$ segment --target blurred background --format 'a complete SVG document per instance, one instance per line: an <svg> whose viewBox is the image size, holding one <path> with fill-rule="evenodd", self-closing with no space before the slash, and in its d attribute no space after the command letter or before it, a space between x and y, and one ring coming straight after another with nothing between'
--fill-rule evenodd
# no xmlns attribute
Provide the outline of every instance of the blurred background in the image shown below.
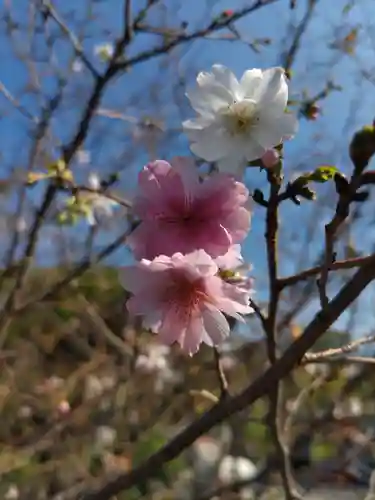
<svg viewBox="0 0 375 500"><path fill-rule="evenodd" d="M212 395L220 395L213 353L205 348L189 360L176 349L159 346L152 335L126 317L126 296L118 281L118 269L133 261L124 241L133 224L130 207L140 169L150 160L191 154L180 124L193 114L185 95L199 71L208 71L213 63L226 64L239 78L247 68L284 66L290 78L290 107L299 115L300 129L295 139L285 144L285 180L324 165L335 166L349 177L352 168L347 148L354 132L375 119L375 24L373 0L132 0L131 5L131 30L126 30L125 0L3 0L0 4L0 253L2 277L0 283L0 499L76 499L81 492L102 477L132 469L213 404ZM375 464L374 445L375 417L373 346L367 341L358 350L368 361L342 360L304 364L286 379L284 414L285 434L295 478L308 491L324 487L330 499L335 489L363 499ZM202 438L151 480L118 496L118 500L180 500L278 498L278 465L266 421L267 400L261 400ZM324 225L332 218L337 198L333 183L316 184L317 201L302 200L299 206L287 200L281 208L280 271L286 277L321 263L324 246ZM232 393L240 390L264 370L266 357L260 322L252 315L222 349L221 360ZM278 319L279 346L284 350L320 308L316 278L300 281L283 292ZM313 348L319 351L340 346L374 333L374 285L370 286ZM358 203L340 233L336 247L337 259L360 257L374 250L374 197L363 203ZM252 229L243 247L244 258L251 264L257 303L262 307L267 303L268 293L264 237L264 208L254 203ZM50 190L49 178L57 173L62 155L69 161L69 188ZM250 192L267 187L266 176L257 168L248 168L244 179ZM341 270L330 277L329 294L334 294L353 272ZM94 192L108 189L109 198Z"/></svg>

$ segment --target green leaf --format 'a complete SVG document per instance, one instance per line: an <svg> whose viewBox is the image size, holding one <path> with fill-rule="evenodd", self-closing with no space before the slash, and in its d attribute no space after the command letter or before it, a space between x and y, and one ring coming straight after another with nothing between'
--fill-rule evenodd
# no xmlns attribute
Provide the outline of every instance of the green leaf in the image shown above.
<svg viewBox="0 0 375 500"><path fill-rule="evenodd" d="M337 454L337 448L335 444L327 442L316 442L311 445L310 454L311 460L314 462L318 462L332 458Z"/></svg>
<svg viewBox="0 0 375 500"><path fill-rule="evenodd" d="M66 308L67 307L60 306L56 306L54 309L55 314L62 320L66 322L67 321L68 321L74 317L75 317L75 312Z"/></svg>

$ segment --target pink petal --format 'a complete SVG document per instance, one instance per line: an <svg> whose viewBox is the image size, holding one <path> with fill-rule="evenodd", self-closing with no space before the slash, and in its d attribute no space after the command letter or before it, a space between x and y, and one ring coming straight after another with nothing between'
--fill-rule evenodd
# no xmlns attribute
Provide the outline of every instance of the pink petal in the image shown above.
<svg viewBox="0 0 375 500"><path fill-rule="evenodd" d="M184 336L189 323L190 317L190 311L182 309L178 304L174 304L166 307L158 333L160 341L165 344L169 345L180 340Z"/></svg>
<svg viewBox="0 0 375 500"><path fill-rule="evenodd" d="M184 335L179 339L179 343L183 351L184 351L191 356L197 352L202 341L204 329L202 319L201 317L196 317L192 316Z"/></svg>
<svg viewBox="0 0 375 500"><path fill-rule="evenodd" d="M171 161L171 165L178 175L180 175L184 187L185 195L190 199L194 198L196 192L199 187L199 173L197 167L195 163L191 158L187 157L174 157Z"/></svg>
<svg viewBox="0 0 375 500"><path fill-rule="evenodd" d="M198 250L193 252L185 257L185 261L195 267L201 276L214 276L218 271L218 267L217 265L210 255L209 255L203 250Z"/></svg>
<svg viewBox="0 0 375 500"><path fill-rule="evenodd" d="M241 207L234 213L230 213L223 221L223 223L227 228L229 232L232 236L233 243L242 242L246 237L250 229L251 223L251 216L250 212L246 209Z"/></svg>
<svg viewBox="0 0 375 500"><path fill-rule="evenodd" d="M235 269L242 265L243 265L244 261L241 252L241 246L238 244L233 244L230 248L226 254L215 259L216 264L219 268L224 270Z"/></svg>
<svg viewBox="0 0 375 500"><path fill-rule="evenodd" d="M228 322L223 314L217 309L211 306L207 305L202 312L203 323L205 330L215 346L219 345L229 336L230 330Z"/></svg>
<svg viewBox="0 0 375 500"><path fill-rule="evenodd" d="M133 266L127 266L123 267L120 271L119 278L122 285L125 289L133 293L137 293L147 286L148 281L149 277L149 271L138 264Z"/></svg>

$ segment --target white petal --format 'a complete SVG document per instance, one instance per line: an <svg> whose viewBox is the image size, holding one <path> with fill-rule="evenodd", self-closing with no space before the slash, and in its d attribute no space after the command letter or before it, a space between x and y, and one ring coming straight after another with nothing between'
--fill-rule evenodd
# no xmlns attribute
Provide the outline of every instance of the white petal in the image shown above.
<svg viewBox="0 0 375 500"><path fill-rule="evenodd" d="M212 72L216 79L216 81L224 87L230 90L231 94L238 100L242 99L244 96L242 90L238 81L234 74L227 68L222 65L217 64L212 66Z"/></svg>
<svg viewBox="0 0 375 500"><path fill-rule="evenodd" d="M229 155L222 158L217 162L217 166L220 172L227 173L233 175L238 178L241 178L243 174L247 164L247 160L245 155L238 156L234 155Z"/></svg>
<svg viewBox="0 0 375 500"><path fill-rule="evenodd" d="M195 118L194 119L186 120L182 123L185 133L189 133L190 130L194 132L195 131L199 131L206 127L210 126L211 125L213 120L212 118L208 118L204 116L199 116Z"/></svg>
<svg viewBox="0 0 375 500"><path fill-rule="evenodd" d="M286 108L288 97L288 86L284 69L276 67L263 71L263 78L260 83L258 88L255 93L254 98L261 106L273 105L275 111L282 111Z"/></svg>
<svg viewBox="0 0 375 500"><path fill-rule="evenodd" d="M265 147L259 142L257 132L254 132L258 129L253 130L251 138L248 139L245 152L246 158L248 162L253 161L262 157L265 152L270 147Z"/></svg>
<svg viewBox="0 0 375 500"><path fill-rule="evenodd" d="M240 81L240 85L243 93L244 93L244 97L251 99L256 95L256 92L263 78L263 71L259 69L254 69L245 71Z"/></svg>
<svg viewBox="0 0 375 500"><path fill-rule="evenodd" d="M216 161L227 155L231 148L231 142L222 129L213 124L212 126L202 129L199 134L190 132L189 136L193 143L190 147L194 154L208 161Z"/></svg>
<svg viewBox="0 0 375 500"><path fill-rule="evenodd" d="M88 183L91 189L99 189L100 187L100 181L99 176L95 173L91 173L89 176Z"/></svg>
<svg viewBox="0 0 375 500"><path fill-rule="evenodd" d="M204 327L208 335L211 339L214 345L219 345L229 336L230 330L228 322L225 317L218 309L208 306L206 306L202 313Z"/></svg>
<svg viewBox="0 0 375 500"><path fill-rule="evenodd" d="M233 101L233 97L229 90L217 84L214 82L206 82L203 88L199 87L190 91L186 94L193 108L201 115L209 117L213 117L215 113L224 107L230 105Z"/></svg>
<svg viewBox="0 0 375 500"><path fill-rule="evenodd" d="M296 132L298 127L298 123L294 115L287 113L283 113L282 115L272 119L269 117L261 120L258 127L253 132L254 140L261 144L265 149L269 149L279 144L285 138L292 138Z"/></svg>

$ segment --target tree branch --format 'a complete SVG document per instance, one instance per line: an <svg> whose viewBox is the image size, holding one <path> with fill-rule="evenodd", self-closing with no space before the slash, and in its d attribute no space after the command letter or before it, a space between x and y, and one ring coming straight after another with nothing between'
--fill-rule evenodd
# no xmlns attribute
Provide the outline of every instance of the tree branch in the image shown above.
<svg viewBox="0 0 375 500"><path fill-rule="evenodd" d="M318 312L311 322L306 327L302 335L288 348L280 359L262 375L239 394L221 401L215 405L199 419L195 421L158 451L152 455L142 464L128 473L106 480L97 490L85 493L76 498L82 500L108 500L112 497L144 481L151 476L165 464L175 458L199 437L231 415L245 408L267 393L300 362L306 352L352 303L375 277L375 256L367 264L360 268L341 290L329 303L327 308Z"/></svg>

